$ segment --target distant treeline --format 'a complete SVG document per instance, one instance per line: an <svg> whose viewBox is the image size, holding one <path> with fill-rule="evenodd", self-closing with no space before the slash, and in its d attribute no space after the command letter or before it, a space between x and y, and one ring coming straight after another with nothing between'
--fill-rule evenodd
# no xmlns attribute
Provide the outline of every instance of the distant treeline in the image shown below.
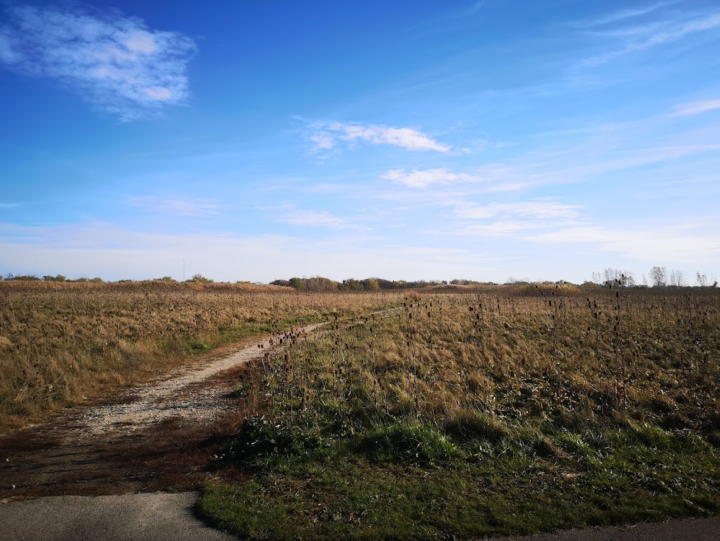
<svg viewBox="0 0 720 541"><path fill-rule="evenodd" d="M0 274L0 280L15 281L35 281L58 282L83 282L102 283L105 281L99 277L91 278L82 277L73 280L61 275L40 277L35 275L14 275L10 273L4 277Z"/></svg>
<svg viewBox="0 0 720 541"><path fill-rule="evenodd" d="M495 285L490 283L483 283L470 280L434 281L418 281L390 280L379 278L370 278L359 280L351 278L339 282L323 277L316 276L308 278L302 278L294 277L288 280L274 280L271 285L291 287L297 290L314 291L366 291L412 289L450 285Z"/></svg>
<svg viewBox="0 0 720 541"><path fill-rule="evenodd" d="M460 286L495 286L500 284L466 279L420 281L389 280L375 277L357 280L353 278L337 281L319 276L273 280L269 285L288 287L301 291L368 291L414 289ZM717 275L697 272L693 279L680 270L668 270L664 267L655 266L650 269L649 275L642 275L641 281L637 280L632 271L610 268L600 272L592 272L593 279L578 285L583 288L606 287L612 289L641 289L649 287L662 288L682 288L694 286L717 288L718 284ZM98 283L105 283L100 277L70 279L62 275L46 276L8 274L0 277L0 281L24 281ZM195 274L189 279L180 282L169 276L147 280L119 280L110 283L153 283L162 282L166 284L215 284L215 281L200 274ZM516 286L526 286L530 285L553 286L574 285L564 280L554 282L546 281L538 282L510 277L505 281L503 285ZM262 286L263 284L237 280L236 285ZM219 284L231 284L228 282L220 282Z"/></svg>

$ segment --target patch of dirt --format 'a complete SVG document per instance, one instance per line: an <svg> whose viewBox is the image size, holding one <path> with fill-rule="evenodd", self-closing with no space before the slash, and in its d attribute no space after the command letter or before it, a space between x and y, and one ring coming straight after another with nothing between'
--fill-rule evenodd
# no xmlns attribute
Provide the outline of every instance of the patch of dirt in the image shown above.
<svg viewBox="0 0 720 541"><path fill-rule="evenodd" d="M262 366L251 361L260 358L267 352L288 343L289 332L270 338L253 340L231 354L209 360L201 366L184 370L162 381L134 388L95 406L80 408L55 415L46 423L0 435L0 502L54 495L94 495L160 491L183 491L197 489L212 475L209 467L216 452L238 428L244 416L258 405L247 403L247 398L233 396L241 376L244 384L258 383ZM292 340L307 338L321 324L314 324L292 331Z"/></svg>

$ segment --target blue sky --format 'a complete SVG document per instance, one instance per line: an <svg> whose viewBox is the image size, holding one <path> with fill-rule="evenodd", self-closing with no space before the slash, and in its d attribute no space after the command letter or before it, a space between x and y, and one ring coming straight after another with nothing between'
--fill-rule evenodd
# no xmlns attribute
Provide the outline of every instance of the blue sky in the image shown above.
<svg viewBox="0 0 720 541"><path fill-rule="evenodd" d="M218 280L268 281L293 276L322 275L337 279L377 276L393 279L568 280L578 282L607 267L631 270L639 282L654 264L684 271L689 284L697 271L713 275L720 268L720 6L714 1L487 0L483 1L252 1L212 3L186 1L19 2L0 0L0 273L102 277L106 279L174 277L199 273Z"/></svg>

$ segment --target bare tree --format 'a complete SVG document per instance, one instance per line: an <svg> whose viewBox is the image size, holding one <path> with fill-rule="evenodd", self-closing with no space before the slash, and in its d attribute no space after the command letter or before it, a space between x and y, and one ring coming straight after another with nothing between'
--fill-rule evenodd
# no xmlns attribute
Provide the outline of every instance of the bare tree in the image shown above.
<svg viewBox="0 0 720 541"><path fill-rule="evenodd" d="M593 278L596 283L610 287L618 287L622 288L635 286L635 280L632 272L626 270L607 268L602 273L593 273Z"/></svg>
<svg viewBox="0 0 720 541"><path fill-rule="evenodd" d="M697 282L699 287L707 287L708 285L708 278L706 274L702 274L699 272L697 272L696 277Z"/></svg>
<svg viewBox="0 0 720 541"><path fill-rule="evenodd" d="M650 271L650 277L652 281L654 287L663 287L667 286L667 272L665 267L654 266Z"/></svg>
<svg viewBox="0 0 720 541"><path fill-rule="evenodd" d="M681 287L684 285L684 272L677 270L672 270L670 274L670 285Z"/></svg>

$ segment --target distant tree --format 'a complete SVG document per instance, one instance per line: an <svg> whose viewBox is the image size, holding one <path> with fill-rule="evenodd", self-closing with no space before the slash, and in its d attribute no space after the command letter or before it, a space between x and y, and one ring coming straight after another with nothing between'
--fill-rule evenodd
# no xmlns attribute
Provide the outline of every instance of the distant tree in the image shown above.
<svg viewBox="0 0 720 541"><path fill-rule="evenodd" d="M363 283L355 279L351 278L343 281L343 285L345 290L354 291L360 291L364 290Z"/></svg>
<svg viewBox="0 0 720 541"><path fill-rule="evenodd" d="M209 278L204 277L202 274L196 274L188 281L196 283L213 283L213 280Z"/></svg>
<svg viewBox="0 0 720 541"><path fill-rule="evenodd" d="M654 266L650 271L650 278L654 287L667 287L667 272L665 267Z"/></svg>
<svg viewBox="0 0 720 541"><path fill-rule="evenodd" d="M707 287L709 283L708 278L706 274L702 274L698 271L696 274L696 279L698 286L703 287Z"/></svg>
<svg viewBox="0 0 720 541"><path fill-rule="evenodd" d="M364 285L365 289L371 291L376 291L380 289L380 285L376 279L366 279Z"/></svg>
<svg viewBox="0 0 720 541"><path fill-rule="evenodd" d="M41 280L38 276L32 275L14 275L10 273L5 277L6 280L19 281L37 281Z"/></svg>
<svg viewBox="0 0 720 541"><path fill-rule="evenodd" d="M302 290L305 289L305 283L302 278L294 277L289 280L288 285L293 288L298 290Z"/></svg>
<svg viewBox="0 0 720 541"><path fill-rule="evenodd" d="M450 284L455 285L471 285L478 284L478 282L472 280L466 279L454 279L452 280L451 280Z"/></svg>
<svg viewBox="0 0 720 541"><path fill-rule="evenodd" d="M678 287L682 287L684 284L684 272L677 270L672 270L670 274L670 285Z"/></svg>
<svg viewBox="0 0 720 541"><path fill-rule="evenodd" d="M278 279L271 282L270 281L270 285L272 285L288 287L290 286L290 282L287 280Z"/></svg>
<svg viewBox="0 0 720 541"><path fill-rule="evenodd" d="M607 268L601 273L593 273L594 281L599 284L608 287L624 288L629 287L635 287L635 281L632 271L611 268Z"/></svg>

